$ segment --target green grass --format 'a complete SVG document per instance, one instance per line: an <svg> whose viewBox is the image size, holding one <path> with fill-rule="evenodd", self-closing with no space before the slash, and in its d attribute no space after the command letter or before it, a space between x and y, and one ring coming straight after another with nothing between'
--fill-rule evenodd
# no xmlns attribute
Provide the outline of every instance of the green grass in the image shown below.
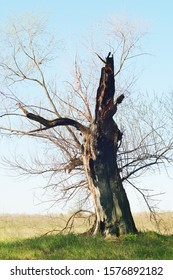
<svg viewBox="0 0 173 280"><path fill-rule="evenodd" d="M38 238L33 238L10 241L9 240L0 242L0 259L14 259L27 260L44 259L48 260L59 259L67 259L71 260L84 259L92 260L101 259L109 260L114 259L120 260L141 259L139 260L147 259L168 260L173 259L173 235L160 235L154 232L150 232L146 233L141 233L137 235L127 235L119 239L111 240L104 240L101 236L91 237L80 235L71 234L65 235L49 235Z"/></svg>

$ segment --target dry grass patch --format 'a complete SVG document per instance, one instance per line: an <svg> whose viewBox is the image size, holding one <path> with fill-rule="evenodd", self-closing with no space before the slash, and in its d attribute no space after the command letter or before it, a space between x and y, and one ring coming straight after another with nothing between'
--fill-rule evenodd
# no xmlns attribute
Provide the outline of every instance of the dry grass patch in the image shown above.
<svg viewBox="0 0 173 280"><path fill-rule="evenodd" d="M56 215L18 215L4 214L0 216L0 240L7 240L28 238L32 237L36 237L47 234L54 234L61 233L64 228L65 230L62 232L66 233L70 232L77 233L81 233L86 231L90 227L90 223L80 215L76 218L75 218L73 224L71 219L69 221L70 215L62 215L64 214ZM66 226L68 219L69 223L67 227Z"/></svg>
<svg viewBox="0 0 173 280"><path fill-rule="evenodd" d="M40 236L46 232L53 230L57 230L61 229L57 226L60 225L65 225L65 221L62 220L64 219L59 216L53 215L11 215L5 214L0 216L0 240L18 239L25 238ZM61 219L61 224L60 222Z"/></svg>
<svg viewBox="0 0 173 280"><path fill-rule="evenodd" d="M168 235L169 235L173 234L173 212L158 212L156 216L156 221L151 217L149 213L145 212L143 213L135 214L134 217L136 225L139 231L145 232L148 231L155 231L161 234Z"/></svg>
<svg viewBox="0 0 173 280"><path fill-rule="evenodd" d="M5 214L0 216L0 241L22 239L26 238L37 237L50 233L51 234L56 234L61 232L63 228L65 228L66 224L69 219L70 215L11 215ZM143 232L150 231L155 231L162 234L168 235L173 234L173 212L160 212L157 216L157 225L155 221L150 219L150 215L147 213L143 213L135 214L134 217L138 230ZM75 233L80 233L84 232L89 229L92 225L92 220L91 218L90 223L80 215L74 219L73 224L71 219L67 229L64 233L70 232Z"/></svg>

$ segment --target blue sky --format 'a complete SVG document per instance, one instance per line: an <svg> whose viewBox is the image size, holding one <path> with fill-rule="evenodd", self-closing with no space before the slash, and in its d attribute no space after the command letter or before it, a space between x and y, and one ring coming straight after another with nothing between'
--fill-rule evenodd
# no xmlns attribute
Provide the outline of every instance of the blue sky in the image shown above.
<svg viewBox="0 0 173 280"><path fill-rule="evenodd" d="M90 32L93 27L114 14L121 15L125 15L129 18L142 20L148 25L149 31L143 43L143 48L146 52L151 54L151 56L141 57L140 64L142 70L142 74L136 86L138 91L147 91L153 94L153 92L162 93L172 90L173 86L173 33L172 29L173 23L173 18L172 14L173 8L173 1L141 1L99 0L85 1L79 0L67 1L51 0L47 1L39 0L21 0L1 1L0 25L11 16L17 16L27 12L32 12L39 16L48 18L49 27L54 33L55 37L63 39L66 44L66 48L72 57L74 58L76 46L80 50L80 37ZM35 179L28 179L24 181L15 177L13 177L14 173L10 171L4 171L2 168L0 175L1 184L0 189L1 193L0 198L0 213L8 212L15 213L29 213L42 212L47 209L44 205L34 206L37 200L34 199L34 193L37 197L40 193L37 188L41 187L42 181ZM162 186L158 184L166 177L167 182L164 188L168 195L163 196L163 200L160 205L160 209L173 210L173 206L170 199L173 194L173 181L169 180L165 175L155 178L151 181L162 191ZM132 207L135 211L142 211L139 204ZM131 200L133 200L133 194L130 193ZM5 146L1 142L2 150Z"/></svg>

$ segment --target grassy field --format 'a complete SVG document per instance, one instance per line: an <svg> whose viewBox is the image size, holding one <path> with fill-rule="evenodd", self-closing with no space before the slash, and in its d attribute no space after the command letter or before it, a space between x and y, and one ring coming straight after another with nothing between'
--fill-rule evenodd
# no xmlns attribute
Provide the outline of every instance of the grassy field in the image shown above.
<svg viewBox="0 0 173 280"><path fill-rule="evenodd" d="M151 221L146 213L140 214L135 216L135 219L138 229L143 232L137 235L129 235L113 240L103 240L100 236L90 237L76 234L86 231L87 225L82 218L76 219L74 226L72 229L73 233L65 235L61 234L56 234L64 227L68 217L62 215L58 216L20 215L0 215L0 259L128 259L173 259L173 212L169 213L161 213L159 214L157 226Z"/></svg>

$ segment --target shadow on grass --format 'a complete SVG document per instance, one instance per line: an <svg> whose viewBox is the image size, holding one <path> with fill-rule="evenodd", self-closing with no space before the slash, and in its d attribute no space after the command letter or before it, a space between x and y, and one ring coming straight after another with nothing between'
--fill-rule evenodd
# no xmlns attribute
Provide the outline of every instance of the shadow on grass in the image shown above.
<svg viewBox="0 0 173 280"><path fill-rule="evenodd" d="M66 260L86 259L90 260L101 259L109 260L114 259L120 260L141 259L159 259L163 260L173 259L173 235L168 236L162 235L152 232L148 232L146 233L141 233L137 235L127 235L115 240L105 240L99 236L94 237L90 237L79 235L70 234L68 235L52 235L36 238L6 242L0 242L0 259L8 260L25 259L31 260L40 259L46 260L55 259L66 259Z"/></svg>

